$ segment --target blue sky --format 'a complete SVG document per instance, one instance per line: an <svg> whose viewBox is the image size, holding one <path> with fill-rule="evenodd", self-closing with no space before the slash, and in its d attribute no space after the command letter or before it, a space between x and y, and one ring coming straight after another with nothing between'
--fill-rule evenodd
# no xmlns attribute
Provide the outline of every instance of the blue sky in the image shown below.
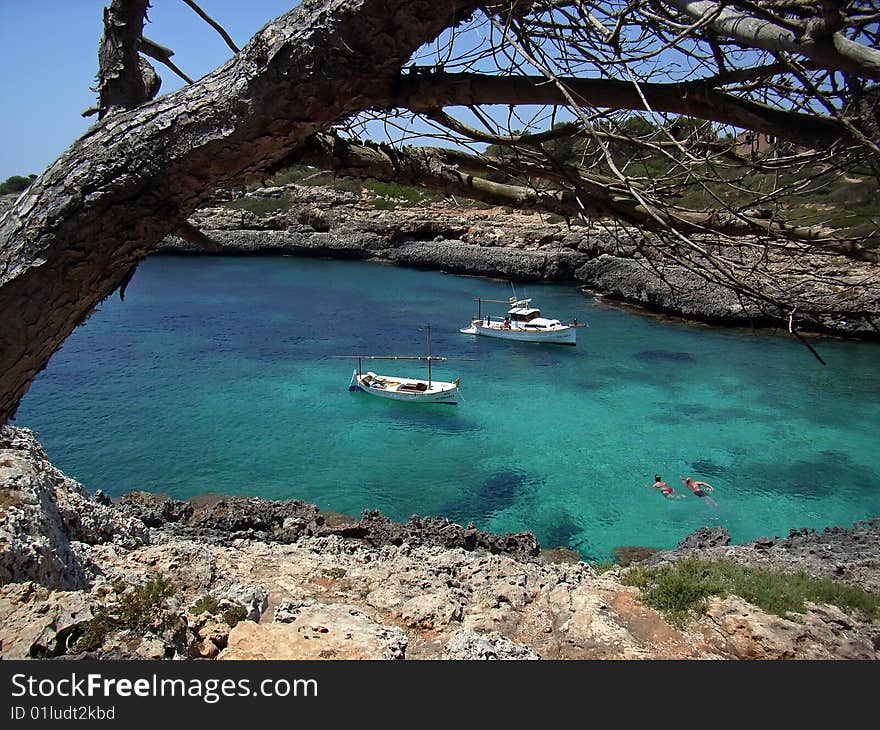
<svg viewBox="0 0 880 730"><path fill-rule="evenodd" d="M102 9L110 0L0 0L0 111L0 182L12 175L38 174L94 123L97 117L83 118L81 112L95 104L96 96L90 89L95 83L98 44L102 31ZM151 0L150 21L144 29L147 37L175 51L174 63L192 78L199 78L225 62L233 54L221 37L181 0ZM240 47L267 22L294 7L298 0L199 0L199 5L227 30ZM162 79L161 94L181 87L182 82L169 70L156 61L155 66Z"/></svg>
<svg viewBox="0 0 880 730"><path fill-rule="evenodd" d="M102 10L111 0L0 0L0 181L12 175L39 174L94 123L97 117L83 118L80 112L96 104L96 94L90 90L95 83L98 44L102 31ZM233 54L219 35L180 0L152 0L145 36L175 51L174 62L193 79L200 78L225 62ZM238 45L242 46L266 23L296 6L300 0L198 0L202 8L229 32ZM433 143L411 136L429 133L430 126L418 120L411 125L403 118L404 132L391 131L391 139L409 138L411 142ZM153 62L162 78L161 94L179 89L183 82L158 62ZM503 127L508 109L503 105L484 110ZM370 123L366 136L384 141L385 129L380 122ZM465 108L452 110L466 124L482 126ZM456 36L466 51L479 41L480 34ZM543 115L531 130L545 128L552 120ZM519 109L526 121L538 109L525 106ZM560 109L554 121L571 120L571 114ZM526 123L513 119L511 126L520 130ZM451 144L435 140L433 144Z"/></svg>
<svg viewBox="0 0 880 730"><path fill-rule="evenodd" d="M97 71L97 54L102 28L102 10L111 0L0 0L0 46L3 56L0 73L0 182L12 175L39 174L97 121L97 117L82 118L81 112L95 105L98 96L92 91ZM153 0L144 34L149 38L175 51L173 62L193 79L200 78L228 60L233 54L221 37L181 0ZM300 0L199 0L199 5L228 31L240 48L265 24L296 6ZM185 83L162 64L152 62L162 79L161 93L173 92ZM401 120L409 133L430 133L431 127L420 121ZM386 140L386 130L380 122L370 123L366 136L378 140ZM466 110L453 110L467 123L479 127L479 122ZM400 139L401 132L391 130L391 139ZM446 147L449 141L433 141Z"/></svg>

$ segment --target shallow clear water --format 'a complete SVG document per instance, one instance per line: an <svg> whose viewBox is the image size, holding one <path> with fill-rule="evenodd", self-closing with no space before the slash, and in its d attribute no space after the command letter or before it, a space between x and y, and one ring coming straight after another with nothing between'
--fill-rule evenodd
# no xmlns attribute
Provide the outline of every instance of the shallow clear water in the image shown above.
<svg viewBox="0 0 880 730"><path fill-rule="evenodd" d="M501 341L458 333L474 311L473 297L508 298L508 283L364 263L291 258L154 258L143 262L121 303L115 296L70 337L24 398L15 423L36 429L54 464L86 485L116 495L140 488L181 498L205 491L304 499L324 509L356 514L376 507L392 518L439 514L496 531L534 530L543 546L567 545L591 560L607 559L617 545L673 546L688 532L704 524L724 524L737 542L787 532L789 527L839 525L880 514L877 436L880 419L880 346L828 341L819 344L827 368L791 339L670 324L603 305L572 286L530 285L517 291L533 298L546 315L589 323L576 348ZM423 354L425 323L431 324L434 354L477 359L437 365L437 379L461 378L464 403L456 407L389 402L347 390L353 362L331 358L344 353ZM678 475L693 475L716 486L714 508L686 492ZM649 486L657 471L687 499L667 500ZM417 363L376 363L372 370L403 375L420 373Z"/></svg>

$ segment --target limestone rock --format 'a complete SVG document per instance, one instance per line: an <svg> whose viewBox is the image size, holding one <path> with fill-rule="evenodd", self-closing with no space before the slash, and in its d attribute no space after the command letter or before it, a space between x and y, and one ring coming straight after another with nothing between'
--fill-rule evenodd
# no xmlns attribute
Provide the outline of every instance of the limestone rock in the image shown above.
<svg viewBox="0 0 880 730"><path fill-rule="evenodd" d="M712 547L721 546L727 546L730 542L730 534L726 527L716 526L718 527L702 527L686 536L678 545L679 550L695 549L699 550Z"/></svg>
<svg viewBox="0 0 880 730"><path fill-rule="evenodd" d="M397 613L408 627L426 629L443 629L454 621L460 621L462 617L462 605L449 591L440 591L440 592L417 596L408 600L400 606Z"/></svg>
<svg viewBox="0 0 880 730"><path fill-rule="evenodd" d="M286 543L295 541L302 536L316 534L323 524L323 518L315 506L298 500L273 501L258 498L226 497L219 495L206 495L200 499L187 502L141 492L133 492L121 498L118 503L120 510L154 528L162 527L180 537L197 539L203 542L223 542L227 544L237 539L261 539Z"/></svg>
<svg viewBox="0 0 880 730"><path fill-rule="evenodd" d="M140 641L136 646L133 653L140 659L157 660L165 658L168 652L168 648L165 642L155 635L148 634L143 636Z"/></svg>
<svg viewBox="0 0 880 730"><path fill-rule="evenodd" d="M86 567L71 542L97 543L111 542L127 548L133 548L146 542L148 538L145 526L137 520L124 517L111 508L95 502L80 484L66 477L51 465L31 430L5 426L0 431L0 585L8 582L33 580L51 588L76 589L87 584Z"/></svg>
<svg viewBox="0 0 880 730"><path fill-rule="evenodd" d="M492 633L481 634L469 629L458 629L444 647L442 658L453 660L537 660L541 658L534 650L525 645L517 643L501 635Z"/></svg>
<svg viewBox="0 0 880 730"><path fill-rule="evenodd" d="M850 659L880 659L880 629L876 626L865 626L832 607L816 606L808 607L807 613L788 619L766 613L735 595L712 601L704 620L712 625L719 648L739 659L785 659L800 658L823 659L839 658Z"/></svg>
<svg viewBox="0 0 880 730"><path fill-rule="evenodd" d="M105 576L112 580L120 580L126 583L143 582L160 574L170 581L175 587L180 595L201 597L214 585L216 578L216 566L214 557L209 547L192 540L166 540L157 541L132 555L112 555L105 550L91 552L92 559L106 562Z"/></svg>
<svg viewBox="0 0 880 730"><path fill-rule="evenodd" d="M690 268L670 262L655 253L649 262L643 261L624 245L622 250L608 250L585 262L575 273L575 278L594 291L602 292L607 298L640 305L652 310L712 323L732 325L777 326L785 315L755 299L737 296L732 290L694 274ZM880 294L876 283L859 288L859 293L852 302L844 305L849 311L841 317L839 302L844 285L833 287L822 283L823 272L832 270L839 279L841 261L814 256L806 258L798 271L787 268L783 258L767 261L767 271L754 267L751 284L759 290L784 280L789 289L797 288L804 301L810 303L811 314L801 314L800 325L802 329L868 336ZM865 267L846 263L847 273L843 276L855 285L858 270L870 276ZM713 253L741 258L745 255L733 247L722 248ZM745 258L744 265L757 264L758 260Z"/></svg>
<svg viewBox="0 0 880 730"><path fill-rule="evenodd" d="M159 527L168 522L181 522L191 517L193 509L191 504L171 499L160 495L143 492L132 492L119 499L117 505L121 511L141 520L147 527Z"/></svg>
<svg viewBox="0 0 880 730"><path fill-rule="evenodd" d="M204 658L213 659L228 645L228 638L231 628L222 616L205 613L192 619L189 627L193 635L189 645L189 656L196 658Z"/></svg>
<svg viewBox="0 0 880 730"><path fill-rule="evenodd" d="M534 535L529 532L498 535L458 525L445 518L412 516L406 524L395 523L385 517L377 510L368 510L363 513L360 524L365 540L374 545L390 544L429 545L447 548L462 548L466 550L483 550L493 553L503 553L522 559L536 559L541 550Z"/></svg>
<svg viewBox="0 0 880 730"><path fill-rule="evenodd" d="M0 468L7 477L0 488L0 565L51 584L78 565L81 591L52 591L33 580L0 584L0 637L3 657L68 656L94 613L118 608L117 583L143 583L161 572L177 588L153 622L114 623L102 646L75 656L95 658L355 658L524 657L531 652L545 659L654 658L875 658L880 644L880 625L830 606L809 605L800 615L769 616L733 596L712 603L708 615L680 629L669 625L662 615L644 605L637 589L620 585L621 568L599 574L584 562L546 562L532 533L493 535L440 518L413 518L401 525L369 511L359 520L320 513L312 504L209 496L186 503L143 494L111 504L89 498L81 487L52 468L30 432L7 428L3 434ZM870 587L880 584L880 519L844 528L792 531L788 536L732 546L723 530L701 530L684 540L681 548L649 557L662 563L694 555L831 577ZM225 608L242 606L250 618L229 629L236 616ZM196 617L183 609L198 604L209 609ZM148 521L150 544L138 540ZM273 624L263 613L275 606Z"/></svg>
<svg viewBox="0 0 880 730"><path fill-rule="evenodd" d="M0 596L0 657L10 659L53 657L65 653L93 617L88 595L81 591L54 591L50 593L32 583L9 585Z"/></svg>
<svg viewBox="0 0 880 730"><path fill-rule="evenodd" d="M219 654L218 659L273 659L288 660L311 659L403 659L405 654L408 639L401 629L376 623L357 607L343 604L320 604L311 600L297 605L288 605L280 612L285 621L259 625L248 621L241 622L230 632L227 647Z"/></svg>
<svg viewBox="0 0 880 730"><path fill-rule="evenodd" d="M211 595L218 599L221 608L225 608L224 604L243 607L247 613L246 619L257 623L268 606L268 593L264 587L257 585L244 585L236 583L221 588L216 588L211 591Z"/></svg>

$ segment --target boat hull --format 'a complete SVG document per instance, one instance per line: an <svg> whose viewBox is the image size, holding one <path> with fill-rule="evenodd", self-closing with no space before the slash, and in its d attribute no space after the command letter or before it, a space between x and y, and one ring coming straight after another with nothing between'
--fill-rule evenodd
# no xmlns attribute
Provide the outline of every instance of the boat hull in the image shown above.
<svg viewBox="0 0 880 730"><path fill-rule="evenodd" d="M488 327L473 322L469 327L460 329L460 333L492 337L500 339L575 346L577 329L572 326L565 326L556 329L548 330L503 329L499 327Z"/></svg>
<svg viewBox="0 0 880 730"><path fill-rule="evenodd" d="M352 375L349 387L349 391L360 391L376 397L397 401L457 405L460 396L457 382L432 381L429 387L428 381L410 378L391 376L376 376L373 372L361 375L355 370ZM406 389L419 385L425 386L425 390Z"/></svg>

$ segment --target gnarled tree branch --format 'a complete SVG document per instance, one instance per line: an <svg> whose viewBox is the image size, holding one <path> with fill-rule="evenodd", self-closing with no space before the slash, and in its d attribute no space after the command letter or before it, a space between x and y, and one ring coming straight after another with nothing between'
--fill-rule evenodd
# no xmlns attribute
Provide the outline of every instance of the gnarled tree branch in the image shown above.
<svg viewBox="0 0 880 730"><path fill-rule="evenodd" d="M846 38L842 33L822 34L812 37L805 32L801 35L781 23L765 19L707 0L665 0L668 4L695 19L707 19L714 30L751 48L794 53L810 60L819 67L853 74L857 76L880 81L880 51Z"/></svg>
<svg viewBox="0 0 880 730"><path fill-rule="evenodd" d="M10 419L29 384L62 341L98 302L117 288L127 272L165 236L180 227L199 202L218 187L238 181L269 166L315 132L388 96L401 68L416 49L475 10L477 3L464 0L309 0L267 26L252 39L235 60L192 85L139 108L106 117L49 167L0 221L0 311L5 313L0 335L0 424ZM141 28L131 28L137 38Z"/></svg>
<svg viewBox="0 0 880 730"><path fill-rule="evenodd" d="M110 6L104 9L104 32L101 39L99 54L98 88L99 96L99 116L103 117L113 107L128 109L143 103L159 90L156 84L152 90L145 78L137 48L149 4L149 0L112 0Z"/></svg>
<svg viewBox="0 0 880 730"><path fill-rule="evenodd" d="M806 147L824 147L852 141L848 131L833 118L776 108L705 87L688 84L643 83L637 88L630 82L607 79L594 79L562 77L560 81L577 101L583 105L606 109L648 111L645 99L653 111L687 115L774 135ZM437 73L433 74L406 74L401 78L395 100L397 105L415 112L426 112L449 106L466 106L478 104L532 104L565 105L567 101L556 86L540 76L512 76L504 77L467 73L455 74Z"/></svg>
<svg viewBox="0 0 880 730"><path fill-rule="evenodd" d="M840 249L852 257L877 261L861 244L877 238L878 218L865 202L880 180L876 141L880 106L876 18L861 10L860 0L821 15L815 1L781 4L736 0L724 7L708 0L671 0L661 3L606 3L601 0L510 1L487 4L464 0L309 0L264 28L225 66L182 90L150 102L156 84L145 83L137 48L148 0L112 0L102 49L101 121L38 178L0 222L0 412L0 424L12 416L27 386L63 340L163 237L180 228L197 205L219 187L235 184L275 167L311 139L307 152L350 174L411 183L491 202L590 218L608 217L668 234L665 255L727 283L739 293L763 301L790 300L780 278L769 295L742 278L743 264L700 247L705 234L727 236L725 245L760 239L762 252L777 248L793 261L807 251ZM402 110L431 115L453 129L446 140L480 135L441 111L454 106L470 106L493 140L515 153L488 161L456 150L394 150L351 143L319 134L343 124L357 125L368 110L392 129ZM859 197L857 232L845 239L814 221L836 222L840 212L825 204L804 212L795 205L827 182L845 182ZM762 132L827 154L822 161L768 140L739 139L738 130ZM479 9L482 34L462 38L453 29ZM554 125L563 109L577 122L568 141ZM509 174L512 184L494 182L485 175L494 166ZM409 65L451 73L400 73Z"/></svg>

